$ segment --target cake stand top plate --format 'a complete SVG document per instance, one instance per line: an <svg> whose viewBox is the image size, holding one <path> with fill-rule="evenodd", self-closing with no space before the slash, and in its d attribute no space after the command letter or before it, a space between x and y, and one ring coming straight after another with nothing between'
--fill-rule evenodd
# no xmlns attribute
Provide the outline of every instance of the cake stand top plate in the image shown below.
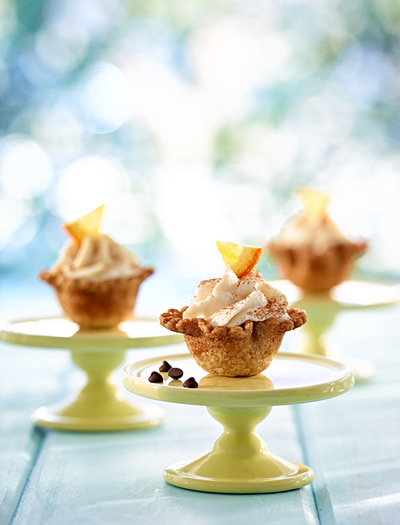
<svg viewBox="0 0 400 525"><path fill-rule="evenodd" d="M342 394L353 386L354 380L352 370L342 363L323 357L280 352L266 371L259 375L247 378L230 378L211 375L200 368L189 354L179 354L154 357L128 365L124 370L123 384L129 391L142 396L154 399L185 404L231 407L249 407L294 404L322 400ZM158 371L163 359L167 360L173 367L181 368L184 374L181 380L172 380L164 372L164 383L151 383L147 380L152 371ZM182 383L192 375L200 385L194 389L184 388Z"/></svg>
<svg viewBox="0 0 400 525"><path fill-rule="evenodd" d="M97 351L124 350L132 348L139 348L180 343L184 340L181 335L169 331L160 325L158 319L141 317L121 323L116 327L108 329L84 330L71 320L63 317L50 317L20 320L6 323L1 328L0 339L11 344L47 348L58 348L74 350Z"/></svg>
<svg viewBox="0 0 400 525"><path fill-rule="evenodd" d="M312 294L304 295L300 288L296 286L288 280L271 280L269 283L280 290L287 296L290 303L298 302L305 307L309 304L327 305L342 309L356 309L392 306L400 303L400 285L391 283L385 283L370 281L353 280L345 281L332 289L330 295L322 294Z"/></svg>

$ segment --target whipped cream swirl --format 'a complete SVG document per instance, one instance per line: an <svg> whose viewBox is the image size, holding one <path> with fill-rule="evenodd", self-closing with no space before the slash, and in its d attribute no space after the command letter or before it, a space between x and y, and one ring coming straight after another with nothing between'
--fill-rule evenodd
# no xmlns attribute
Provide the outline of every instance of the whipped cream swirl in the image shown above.
<svg viewBox="0 0 400 525"><path fill-rule="evenodd" d="M82 278L93 281L103 281L129 277L140 275L142 271L142 267L138 264L133 254L117 243L112 238L105 234L100 234L98 237L86 236L79 245L76 241L71 241L66 244L62 251L59 259L53 267L53 273L60 272L70 279L78 279Z"/></svg>
<svg viewBox="0 0 400 525"><path fill-rule="evenodd" d="M282 229L278 240L279 244L291 247L303 247L307 246L311 247L314 252L321 253L329 247L337 244L346 241L345 237L329 217L325 215L321 217L314 216L303 212L289 219Z"/></svg>
<svg viewBox="0 0 400 525"><path fill-rule="evenodd" d="M197 288L196 294L183 314L183 319L198 318L206 319L213 327L220 326L231 327L241 325L247 320L256 321L262 321L272 317L283 319L289 319L287 312L288 303L285 295L267 283L258 271L254 270L244 277L239 279L228 265L222 278L201 281Z"/></svg>

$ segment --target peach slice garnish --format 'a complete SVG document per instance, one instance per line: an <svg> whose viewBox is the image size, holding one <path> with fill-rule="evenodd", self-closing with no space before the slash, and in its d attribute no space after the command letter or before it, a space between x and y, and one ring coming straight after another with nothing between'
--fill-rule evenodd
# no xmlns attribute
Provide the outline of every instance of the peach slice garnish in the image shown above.
<svg viewBox="0 0 400 525"><path fill-rule="evenodd" d="M105 205L103 204L90 212L73 221L62 224L67 233L74 238L77 242L81 242L85 236L90 235L95 237L99 235L100 228L102 224L103 214Z"/></svg>
<svg viewBox="0 0 400 525"><path fill-rule="evenodd" d="M251 272L259 260L262 252L262 248L240 244L226 242L216 241L217 246L220 253L226 266L229 265L236 275L240 278Z"/></svg>
<svg viewBox="0 0 400 525"><path fill-rule="evenodd" d="M324 193L314 189L308 188L301 188L296 191L301 200L303 204L305 210L308 214L318 218L321 218L327 215L326 209L328 204L329 199L328 195Z"/></svg>

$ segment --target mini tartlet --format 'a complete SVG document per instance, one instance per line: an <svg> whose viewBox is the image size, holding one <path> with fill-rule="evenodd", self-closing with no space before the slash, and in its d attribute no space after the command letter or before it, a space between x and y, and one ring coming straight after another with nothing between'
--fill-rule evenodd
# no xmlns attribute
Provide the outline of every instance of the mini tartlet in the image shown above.
<svg viewBox="0 0 400 525"><path fill-rule="evenodd" d="M132 317L141 283L155 271L153 269L140 266L133 254L120 245L109 236L98 232L94 229L90 235L80 230L79 238L73 238L67 243L53 268L40 272L39 277L55 289L59 302L67 317L78 324L82 328L87 328L91 329L112 327Z"/></svg>
<svg viewBox="0 0 400 525"><path fill-rule="evenodd" d="M267 250L276 262L282 275L306 292L315 293L327 293L335 286L348 279L352 272L355 260L367 250L367 243L363 240L358 241L347 239L333 222L326 212L327 196L314 190L304 189L300 194L304 202L305 209L287 221L278 237L267 244Z"/></svg>
<svg viewBox="0 0 400 525"><path fill-rule="evenodd" d="M233 377L245 377L257 375L269 366L279 350L285 332L298 328L306 322L306 313L300 309L289 308L286 297L266 282L258 271L253 270L239 279L228 265L222 278L201 281L197 288L196 295L191 302L180 310L172 309L160 315L160 324L169 330L183 334L186 343L191 354L201 368L214 375Z"/></svg>

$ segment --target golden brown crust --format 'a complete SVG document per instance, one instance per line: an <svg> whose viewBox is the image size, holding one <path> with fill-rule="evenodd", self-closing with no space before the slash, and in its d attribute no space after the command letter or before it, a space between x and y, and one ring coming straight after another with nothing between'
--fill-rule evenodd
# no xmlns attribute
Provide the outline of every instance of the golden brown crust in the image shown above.
<svg viewBox="0 0 400 525"><path fill-rule="evenodd" d="M102 328L114 326L132 316L140 284L155 271L150 268L143 268L139 275L131 277L102 281L91 281L83 279L71 279L58 272L54 273L49 270L45 270L39 274L40 278L54 287L60 304L66 315L83 328Z"/></svg>
<svg viewBox="0 0 400 525"><path fill-rule="evenodd" d="M347 241L328 247L323 253L315 253L309 246L301 247L289 247L276 243L272 242L267 245L267 249L272 256L276 261L281 272L285 277L304 290L308 292L327 292L333 287L341 283L349 277L353 268L353 264L356 258L364 253L367 248L367 242L353 242Z"/></svg>
<svg viewBox="0 0 400 525"><path fill-rule="evenodd" d="M160 324L169 330L187 335L198 336L205 335L212 338L224 338L228 337L235 338L242 338L253 331L255 325L259 323L263 323L267 326L275 327L284 332L300 327L306 322L307 317L305 311L295 308L290 308L286 311L291 319L281 319L274 317L261 321L247 321L241 325L232 327L220 326L212 327L207 320L200 318L183 319L183 314L188 307L184 306L181 310L171 309L160 315Z"/></svg>
<svg viewBox="0 0 400 525"><path fill-rule="evenodd" d="M232 327L212 327L208 321L199 318L191 319L183 319L182 316L187 307L180 310L171 309L160 315L160 324L172 331L182 333L190 352L201 368L213 374L232 377L257 375L268 367L278 351L285 332L302 326L306 321L306 313L298 309L288 309L289 319L272 318L262 321L246 321L243 325Z"/></svg>

